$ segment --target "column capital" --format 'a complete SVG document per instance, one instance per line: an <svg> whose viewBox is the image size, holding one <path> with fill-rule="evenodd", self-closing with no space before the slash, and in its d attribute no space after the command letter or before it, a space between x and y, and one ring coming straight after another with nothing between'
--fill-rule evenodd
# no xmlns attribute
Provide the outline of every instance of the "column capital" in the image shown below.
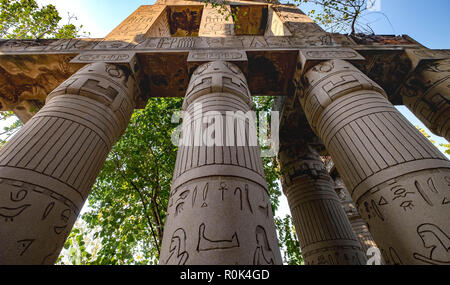
<svg viewBox="0 0 450 285"><path fill-rule="evenodd" d="M404 105L408 107L431 131L437 135L442 136L450 141L450 52L446 58L441 58L446 54L435 54L430 51L424 54L419 51L415 51L414 56L410 55L413 51L408 52L414 65L414 70L402 85L399 90L403 100ZM432 58L433 54L435 58Z"/></svg>
<svg viewBox="0 0 450 285"><path fill-rule="evenodd" d="M246 78L242 71L235 64L225 61L213 61L200 65L194 72L191 78L187 91L183 108L185 109L193 102L201 96L213 93L228 93L236 95L251 107L253 105L250 92L248 87Z"/></svg>
<svg viewBox="0 0 450 285"><path fill-rule="evenodd" d="M95 62L85 66L64 82L61 85L48 95L46 100L47 104L57 99L61 96L81 96L94 101L101 108L106 108L108 112L112 112L116 122L121 127L115 135L117 139L125 130L129 120L135 108L138 91L138 84L136 84L136 75L131 66L127 64L116 64L101 62Z"/></svg>
<svg viewBox="0 0 450 285"><path fill-rule="evenodd" d="M334 184L317 150L311 145L299 143L293 143L288 145L283 145L278 158L282 174L282 186L290 207L305 262L309 264L347 265L364 264L366 260L365 255L352 229L349 221L341 205L337 194L334 190Z"/></svg>
<svg viewBox="0 0 450 285"><path fill-rule="evenodd" d="M288 186L294 183L298 179L304 176L314 179L316 179L320 177L331 180L329 177L328 172L317 150L313 146L306 144L305 145L299 144L294 144L287 146L283 144L278 156L278 161L282 170L281 173L281 181L284 186ZM289 188L286 187L282 187L285 191Z"/></svg>

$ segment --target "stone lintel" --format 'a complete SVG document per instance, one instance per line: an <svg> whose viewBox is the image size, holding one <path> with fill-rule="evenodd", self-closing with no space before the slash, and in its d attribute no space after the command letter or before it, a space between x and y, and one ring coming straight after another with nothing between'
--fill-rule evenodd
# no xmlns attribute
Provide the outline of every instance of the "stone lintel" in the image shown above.
<svg viewBox="0 0 450 285"><path fill-rule="evenodd" d="M247 62L248 60L246 52L241 50L201 50L197 51L190 51L187 62L207 62L221 60L226 61L230 61Z"/></svg>
<svg viewBox="0 0 450 285"><path fill-rule="evenodd" d="M366 59L356 51L350 48L312 48L308 49L300 49L299 59L304 71L308 70L310 67L315 66L318 62L323 61L336 59L340 59L350 61L363 61Z"/></svg>
<svg viewBox="0 0 450 285"><path fill-rule="evenodd" d="M406 49L405 51L412 64L412 71L416 69L416 67L421 63L419 62L425 61L446 59L450 58L450 49L441 50L421 49Z"/></svg>
<svg viewBox="0 0 450 285"><path fill-rule="evenodd" d="M94 39L78 39L44 40L39 41L31 40L0 40L0 55L31 54L62 54L73 53L77 54L82 52L95 50L112 52L119 51L136 51L140 53L151 52L189 52L193 50L201 50L208 49L212 50L235 49L248 51L297 50L303 50L327 48L350 48L356 50L396 50L415 49L420 47L415 44L397 44L380 46L372 45L360 45L341 43L334 43L333 41L309 40L305 38L289 36L259 36L254 36L205 37L157 37L147 38L135 43L122 40Z"/></svg>
<svg viewBox="0 0 450 285"><path fill-rule="evenodd" d="M355 45L341 46L322 46L325 42L309 42L304 38L281 36L231 36L227 37L164 37L148 38L138 43L131 43L123 41L95 39L31 40L0 40L0 67L4 68L0 73L0 81L5 83L0 93L1 110L13 110L27 100L32 100L33 105L42 105L47 94L85 64L100 61L112 63L129 63L128 56L136 54L136 58L142 68L142 75L148 76L150 88L143 95L142 103L137 106L145 106L146 98L154 96L169 97L182 97L188 81L191 68L207 61L221 59L235 62L248 77L249 85L253 95L266 95L281 96L287 94L288 82L291 82L299 50L307 62L317 62L321 58L317 55L329 58L346 58L335 54L340 51L367 73L372 71L365 66L372 66L371 62L377 58L387 58L384 69L391 70L390 66L397 65L396 54L403 54L402 58L409 62L404 50L418 48L418 45L409 45L359 46ZM386 80L380 79L379 83L388 90L387 86L397 86L401 76L393 83L390 75ZM41 85L41 78L46 78L48 72L52 77L51 84ZM40 62L53 67L51 72L37 68ZM30 88L30 77L35 87ZM363 55L368 61L360 60ZM173 71L174 66L178 68L178 72ZM361 56L352 57L355 53ZM377 78L376 74L370 76Z"/></svg>
<svg viewBox="0 0 450 285"><path fill-rule="evenodd" d="M241 50L199 50L197 51L191 51L188 56L187 63L188 70L193 70L202 64L213 61L219 61L217 60L232 62L238 66L246 74L248 70L248 57L246 52Z"/></svg>
<svg viewBox="0 0 450 285"><path fill-rule="evenodd" d="M71 63L86 63L103 62L107 63L126 64L130 64L134 59L135 61L136 52L130 51L111 51L107 52L99 51L91 51L89 52L85 52L81 53L71 60Z"/></svg>

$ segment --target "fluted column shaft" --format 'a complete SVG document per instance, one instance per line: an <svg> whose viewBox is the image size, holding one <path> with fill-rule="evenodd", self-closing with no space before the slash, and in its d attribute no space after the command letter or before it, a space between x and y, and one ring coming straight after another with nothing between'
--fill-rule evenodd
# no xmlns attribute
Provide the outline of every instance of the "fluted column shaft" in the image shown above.
<svg viewBox="0 0 450 285"><path fill-rule="evenodd" d="M54 264L60 252L108 154L114 143L123 133L134 109L135 80L128 67L101 63L87 65L71 77L48 96L46 105L0 150L0 264Z"/></svg>
<svg viewBox="0 0 450 285"><path fill-rule="evenodd" d="M450 59L438 60L421 62L414 72L405 83L400 90L403 99L403 103L435 134L443 137L450 141Z"/></svg>
<svg viewBox="0 0 450 285"><path fill-rule="evenodd" d="M362 216L369 226L377 245L381 248L387 263L406 264L445 264L450 262L449 244L450 226L449 220L450 212L450 162L417 130L401 115L387 99L385 92L375 83L349 63L341 60L333 60L320 63L308 71L303 78L303 90L300 94L300 99L308 119L312 127L322 140L330 153Z"/></svg>
<svg viewBox="0 0 450 285"><path fill-rule="evenodd" d="M186 112L183 123L182 143L179 148L164 234L161 253L160 264L181 265L246 265L281 264L281 256L277 240L270 199L268 193L259 147L255 144L251 146L248 136L254 126L242 115L251 110L252 103L246 80L242 72L233 64L221 61L201 65L194 73L188 88L183 108ZM235 119L226 116L227 112L238 114ZM205 137L212 138L208 143Z"/></svg>
<svg viewBox="0 0 450 285"><path fill-rule="evenodd" d="M318 153L311 147L299 144L288 148L282 147L279 158L282 174L282 181L283 189L288 201L305 263L309 265L366 265L366 258L360 244L353 231L350 223L335 191L333 181Z"/></svg>
<svg viewBox="0 0 450 285"><path fill-rule="evenodd" d="M349 220L354 232L362 247L363 251L367 254L371 248L378 248L371 234L366 222L361 217L356 206L341 177L338 175L335 179L335 190L341 202L343 208ZM381 259L379 263L382 263Z"/></svg>

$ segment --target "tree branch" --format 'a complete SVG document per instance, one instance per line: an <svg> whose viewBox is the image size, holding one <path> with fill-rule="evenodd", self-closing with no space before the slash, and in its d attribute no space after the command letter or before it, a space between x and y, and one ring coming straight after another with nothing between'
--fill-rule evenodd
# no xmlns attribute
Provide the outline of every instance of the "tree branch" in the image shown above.
<svg viewBox="0 0 450 285"><path fill-rule="evenodd" d="M114 158L113 159L115 163L117 169L121 175L123 179L131 184L133 188L137 191L144 208L145 213L144 214L146 218L150 228L155 244L155 245L159 255L160 253L160 239L157 238L150 218L148 214L147 202L144 197L142 193L140 188L135 185L135 183L127 178L124 172L121 168L119 161L118 155L117 153L113 153Z"/></svg>

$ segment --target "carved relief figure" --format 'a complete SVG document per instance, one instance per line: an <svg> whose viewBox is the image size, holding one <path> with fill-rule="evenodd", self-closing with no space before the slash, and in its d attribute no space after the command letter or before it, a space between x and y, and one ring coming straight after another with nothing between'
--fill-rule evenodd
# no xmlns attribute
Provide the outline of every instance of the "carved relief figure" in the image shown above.
<svg viewBox="0 0 450 285"><path fill-rule="evenodd" d="M256 265L274 265L274 257L272 251L269 244L266 232L264 228L260 226L259 225L256 229L256 241L257 245L256 249L254 253L253 264Z"/></svg>
<svg viewBox="0 0 450 285"><path fill-rule="evenodd" d="M170 263L174 263L178 265L185 265L189 257L189 255L187 251L186 250L186 234L184 230L180 228L176 230L172 236L170 247L169 246L170 255L166 262L167 265L172 259L172 262Z"/></svg>
<svg viewBox="0 0 450 285"><path fill-rule="evenodd" d="M235 232L230 240L213 240L206 237L205 234L206 225L205 224L201 224L199 230L199 240L197 248L197 251L205 251L222 249L226 249L237 248L240 246L237 234Z"/></svg>
<svg viewBox="0 0 450 285"><path fill-rule="evenodd" d="M436 265L450 265L450 237L445 233L437 226L433 224L423 224L418 227L417 231L419 235L423 242L423 246L430 250L428 257L418 253L414 253L414 258L425 263Z"/></svg>

